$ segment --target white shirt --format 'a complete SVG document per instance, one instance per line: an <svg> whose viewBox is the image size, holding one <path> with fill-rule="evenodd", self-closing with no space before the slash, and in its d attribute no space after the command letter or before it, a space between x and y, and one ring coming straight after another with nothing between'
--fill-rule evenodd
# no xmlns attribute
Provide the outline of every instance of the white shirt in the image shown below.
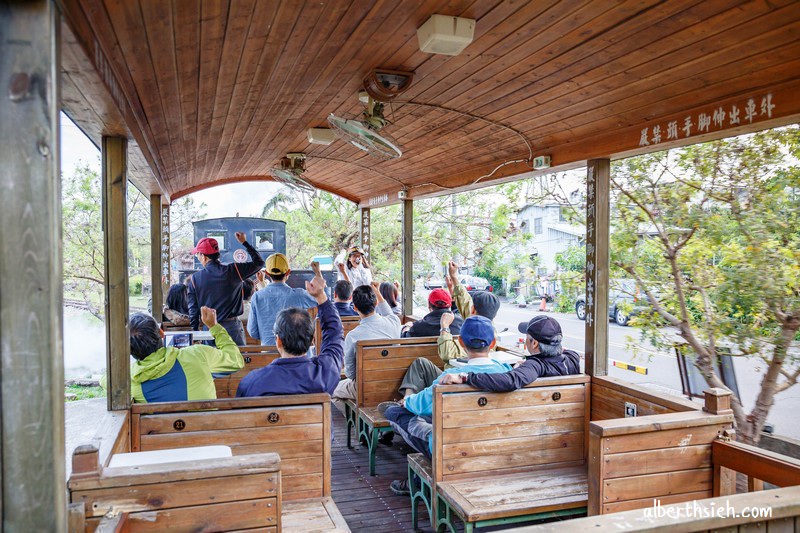
<svg viewBox="0 0 800 533"><path fill-rule="evenodd" d="M372 281L372 275L371 271L363 266L363 264L359 264L354 268L349 268L345 263L345 270L350 281L354 288L363 285L369 285ZM345 278L340 275L341 279Z"/></svg>

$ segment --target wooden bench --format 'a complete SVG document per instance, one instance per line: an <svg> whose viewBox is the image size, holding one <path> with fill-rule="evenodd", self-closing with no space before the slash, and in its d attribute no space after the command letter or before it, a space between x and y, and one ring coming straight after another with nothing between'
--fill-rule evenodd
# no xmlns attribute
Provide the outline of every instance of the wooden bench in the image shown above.
<svg viewBox="0 0 800 533"><path fill-rule="evenodd" d="M382 402L401 399L399 388L406 372L413 361L420 357L425 357L441 369L444 363L438 357L437 337L420 337L415 338L370 340L358 341L356 345L356 381L357 397L356 401L345 401L345 416L347 423L347 446L351 447L351 428L356 428L357 439L365 441L368 447L370 475L375 476L375 456L380 434L391 431L391 427L383 415L378 412L377 405Z"/></svg>
<svg viewBox="0 0 800 533"><path fill-rule="evenodd" d="M215 400L153 404L137 404L132 407L131 440L133 450L140 451L210 445L229 445L234 455L257 453L278 453L281 459L283 531L347 531L347 525L331 498L331 426L330 397L326 394L310 394L269 397L222 399Z"/></svg>
<svg viewBox="0 0 800 533"><path fill-rule="evenodd" d="M227 398L234 398L240 382L250 372L268 365L281 356L275 346L247 345L239 348L245 362L245 366L240 370L222 377L215 378L214 382L217 396L218 399Z"/></svg>
<svg viewBox="0 0 800 533"><path fill-rule="evenodd" d="M409 487L411 494L413 526L417 526L417 503L422 500L431 515L437 532L442 526L456 532L455 516L464 522L464 532L470 532L473 528L543 518L581 514L586 511L588 494L588 473L586 463L586 446L590 393L590 377L583 375L539 379L521 390L505 393L478 391L466 385L434 386L433 461L420 454L409 455Z"/></svg>
<svg viewBox="0 0 800 533"><path fill-rule="evenodd" d="M100 531L106 528L101 523L104 517L124 514L125 531L198 530L228 531L255 527L276 533L281 528L281 477L279 456L273 453L261 453L181 461L173 457L169 462L157 464L150 460L136 466L111 466L113 459L121 457L130 449L130 416L128 410L108 413L97 436L90 445L79 446L72 455L71 472L68 481L69 500L73 508L80 506L83 531Z"/></svg>

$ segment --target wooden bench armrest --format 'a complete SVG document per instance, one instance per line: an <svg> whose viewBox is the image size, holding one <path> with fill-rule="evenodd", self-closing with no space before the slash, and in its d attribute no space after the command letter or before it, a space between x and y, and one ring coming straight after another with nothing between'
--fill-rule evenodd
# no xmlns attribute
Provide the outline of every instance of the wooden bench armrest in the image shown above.
<svg viewBox="0 0 800 533"><path fill-rule="evenodd" d="M733 423L734 419L732 414L713 415L703 411L688 411L682 412L647 416L596 421L589 424L591 434L597 435L601 437L609 437L623 435L680 429L729 423Z"/></svg>
<svg viewBox="0 0 800 533"><path fill-rule="evenodd" d="M262 453L229 457L126 467L104 468L98 477L73 477L68 481L69 490L88 490L100 488L125 487L134 484L161 483L273 472L280 472L280 459L277 453Z"/></svg>
<svg viewBox="0 0 800 533"><path fill-rule="evenodd" d="M712 461L715 466L719 466L733 470L780 487L800 485L800 460L753 446L733 441L725 441L717 440L712 443Z"/></svg>

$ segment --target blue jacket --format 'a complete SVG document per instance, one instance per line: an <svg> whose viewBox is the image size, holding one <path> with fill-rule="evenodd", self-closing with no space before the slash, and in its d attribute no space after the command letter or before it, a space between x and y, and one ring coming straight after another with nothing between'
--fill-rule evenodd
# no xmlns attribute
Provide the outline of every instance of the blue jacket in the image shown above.
<svg viewBox="0 0 800 533"><path fill-rule="evenodd" d="M235 318L243 313L242 288L242 281L257 273L266 264L258 252L248 242L244 242L243 246L250 255L252 262L224 264L217 262L212 262L193 274L188 288L187 299L191 326L193 330L199 330L201 326L200 319L200 310L201 306L207 306L216 310L218 323Z"/></svg>
<svg viewBox="0 0 800 533"><path fill-rule="evenodd" d="M275 338L273 330L275 321L278 313L287 308L294 307L305 309L318 306L316 300L304 289L289 287L285 282L273 282L254 294L251 300L250 313L248 318L247 329L251 337L259 339L262 345L275 346Z"/></svg>
<svg viewBox="0 0 800 533"><path fill-rule="evenodd" d="M251 372L244 377L240 383L236 395L238 397L317 393L326 392L332 395L339 382L343 358L343 328L338 314L330 300L318 305L318 316L321 322L322 336L321 350L317 357L307 356L279 358L267 366Z"/></svg>
<svg viewBox="0 0 800 533"><path fill-rule="evenodd" d="M351 302L334 302L334 305L340 316L358 316L358 313L355 311Z"/></svg>

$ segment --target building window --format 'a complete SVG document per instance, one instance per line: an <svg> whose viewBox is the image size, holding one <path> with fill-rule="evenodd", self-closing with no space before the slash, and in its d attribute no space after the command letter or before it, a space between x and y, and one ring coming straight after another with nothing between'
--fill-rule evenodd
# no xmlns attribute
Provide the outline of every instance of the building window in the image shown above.
<svg viewBox="0 0 800 533"><path fill-rule="evenodd" d="M559 212L559 222L569 222L570 207L565 207L561 206Z"/></svg>
<svg viewBox="0 0 800 533"><path fill-rule="evenodd" d="M543 233L543 219L542 217L538 217L534 219L534 234L539 235Z"/></svg>
<svg viewBox="0 0 800 533"><path fill-rule="evenodd" d="M547 273L548 271L546 267L541 267L537 269L538 275L543 276L547 275Z"/></svg>

